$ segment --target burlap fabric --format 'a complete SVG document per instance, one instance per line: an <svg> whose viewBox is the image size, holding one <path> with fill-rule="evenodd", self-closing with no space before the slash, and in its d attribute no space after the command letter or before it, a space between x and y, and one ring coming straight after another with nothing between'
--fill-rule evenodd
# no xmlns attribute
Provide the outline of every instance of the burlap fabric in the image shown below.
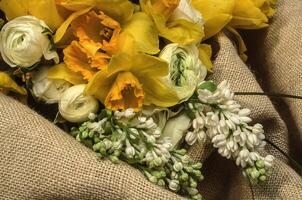
<svg viewBox="0 0 302 200"><path fill-rule="evenodd" d="M138 171L125 164L114 165L105 160L100 161L93 152L81 145L68 135L28 108L9 98L0 94L0 199L10 200L41 199L58 199L62 200L91 199L114 200L118 199L175 200L181 198L148 182ZM254 38L257 33L247 35L252 44L249 49L251 54L252 66L249 67L241 61L231 40L222 33L217 38L221 48L215 61L215 72L211 77L218 81L227 80L231 83L233 90L240 92L250 91L260 92L264 90L302 95L301 53L302 47L302 13L302 1L296 0L279 0L278 11L267 33L263 31ZM194 159L204 161L204 169L205 179L199 187L205 199L287 199L291 200L302 199L302 179L288 164L288 160L275 149L268 145L265 151L273 154L277 158L273 176L265 186L251 187L242 176L240 171L232 162L220 157L217 152L197 145L192 148L190 152ZM289 154L293 154L298 161L301 148L302 128L300 121L302 117L301 110L302 102L297 100L284 100L272 103L271 98L256 96L238 96L237 98L243 105L252 109L254 121L262 123L265 127L267 138Z"/></svg>

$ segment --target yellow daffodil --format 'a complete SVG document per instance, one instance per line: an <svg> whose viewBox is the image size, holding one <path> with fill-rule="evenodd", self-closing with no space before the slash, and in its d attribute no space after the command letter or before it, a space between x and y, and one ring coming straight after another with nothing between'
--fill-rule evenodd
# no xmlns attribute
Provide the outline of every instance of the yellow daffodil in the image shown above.
<svg viewBox="0 0 302 200"><path fill-rule="evenodd" d="M100 52L96 52L94 55L87 51L79 42L75 41L73 41L68 47L64 49L64 61L67 66L70 70L74 72L78 72L82 74L84 79L88 80L93 77L95 73L101 69L105 68L108 64L107 60L111 57L106 54Z"/></svg>
<svg viewBox="0 0 302 200"><path fill-rule="evenodd" d="M161 78L167 75L169 71L168 63L158 58L141 53L134 55L130 55L124 53L113 56L109 65L106 69L99 71L89 82L85 91L87 95L93 95L105 104L106 108L114 110L124 110L128 108L132 108L139 112L143 104L148 105L152 104L163 107L167 107L175 105L179 102L179 100L175 92L171 91L169 87L162 82Z"/></svg>
<svg viewBox="0 0 302 200"><path fill-rule="evenodd" d="M233 18L229 25L235 28L248 29L255 29L264 28L268 26L268 17L270 17L274 14L275 10L272 7L274 4L276 0L235 0L235 6L233 12Z"/></svg>
<svg viewBox="0 0 302 200"><path fill-rule="evenodd" d="M219 32L231 21L232 17L233 10L235 5L235 0L192 0L192 3L195 9L197 9L202 15L205 21L204 28L205 34L205 38L203 39L207 39L215 35Z"/></svg>
<svg viewBox="0 0 302 200"><path fill-rule="evenodd" d="M64 21L64 19L57 9L55 0L1 0L0 3L0 8L5 14L8 20L11 20L18 17L26 15L30 15L34 16L39 19L43 20L52 30L56 30Z"/></svg>
<svg viewBox="0 0 302 200"><path fill-rule="evenodd" d="M27 91L23 88L17 85L17 84L8 74L4 72L0 72L0 93L6 93L10 91L12 91L22 95L26 95L27 93Z"/></svg>
<svg viewBox="0 0 302 200"><path fill-rule="evenodd" d="M157 0L153 1L149 0L141 0L140 2L142 10L150 16L153 20L159 33L159 35L167 39L172 42L177 43L184 45L187 45L200 42L204 35L203 28L201 25L184 19L179 19L168 21L179 4L179 0Z"/></svg>

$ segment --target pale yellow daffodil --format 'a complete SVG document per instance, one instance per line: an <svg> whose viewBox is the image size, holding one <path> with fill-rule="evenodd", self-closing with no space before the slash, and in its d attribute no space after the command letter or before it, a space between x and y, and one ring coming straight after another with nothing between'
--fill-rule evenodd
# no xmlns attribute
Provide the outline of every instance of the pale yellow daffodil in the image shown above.
<svg viewBox="0 0 302 200"><path fill-rule="evenodd" d="M5 93L12 91L19 94L23 95L27 95L27 93L26 89L23 88L17 85L17 84L8 74L4 72L0 72L0 92Z"/></svg>
<svg viewBox="0 0 302 200"><path fill-rule="evenodd" d="M56 30L64 21L64 18L60 14L58 9L57 9L55 0L1 0L0 3L0 8L5 14L8 20L11 20L18 17L26 15L30 15L34 16L39 19L43 20L52 30Z"/></svg>
<svg viewBox="0 0 302 200"><path fill-rule="evenodd" d="M233 10L235 5L235 0L192 0L192 3L195 9L197 9L202 15L205 21L204 28L205 34L205 38L203 39L207 39L215 35L219 32L231 21L232 17Z"/></svg>
<svg viewBox="0 0 302 200"><path fill-rule="evenodd" d="M201 41L204 35L203 27L199 24L183 19L179 19L168 21L179 4L179 0L157 0L153 1L149 0L141 0L140 3L142 10L150 16L153 20L155 24L160 36L172 42L181 44L182 45L186 45L195 44Z"/></svg>
<svg viewBox="0 0 302 200"><path fill-rule="evenodd" d="M104 103L106 108L114 110L124 110L132 107L136 112L141 109L143 104L148 105L152 104L163 107L167 107L175 105L179 102L179 100L175 92L171 91L169 87L162 82L161 78L167 75L169 71L168 63L158 58L141 53L134 55L122 54L113 56L109 65L106 69L99 71L89 82L84 93L94 96Z"/></svg>
<svg viewBox="0 0 302 200"><path fill-rule="evenodd" d="M272 7L274 5L275 1L276 0L235 0L235 6L233 12L233 16L232 20L229 25L234 28L247 29L257 29L264 28L268 26L268 18L272 16L273 15L275 11Z"/></svg>

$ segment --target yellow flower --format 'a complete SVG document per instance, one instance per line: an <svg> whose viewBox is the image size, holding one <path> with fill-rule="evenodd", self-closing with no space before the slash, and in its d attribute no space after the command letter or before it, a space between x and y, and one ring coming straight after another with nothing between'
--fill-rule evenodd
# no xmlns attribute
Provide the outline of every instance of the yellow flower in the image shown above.
<svg viewBox="0 0 302 200"><path fill-rule="evenodd" d="M205 44L201 44L198 46L199 54L199 58L201 61L206 67L209 72L212 72L213 64L211 60L212 54L212 50L211 45Z"/></svg>
<svg viewBox="0 0 302 200"><path fill-rule="evenodd" d="M52 30L56 30L64 21L64 19L60 14L56 6L56 4L55 0L4 0L0 1L0 8L5 14L8 20L11 20L18 17L26 15L30 15L34 16L39 19L43 20Z"/></svg>
<svg viewBox="0 0 302 200"><path fill-rule="evenodd" d="M178 43L182 45L187 45L196 43L200 42L204 35L203 27L198 24L188 21L184 19L178 19L170 21L168 20L178 6L180 0L157 0L153 1L149 0L141 0L140 2L142 10L150 16L153 20L159 32L159 35L171 41L171 42Z"/></svg>
<svg viewBox="0 0 302 200"><path fill-rule="evenodd" d="M98 52L97 52L93 55L78 42L77 41L73 41L68 47L64 49L64 61L67 66L70 70L74 72L78 72L82 74L84 79L88 80L93 77L95 73L101 69L105 68L108 64L108 59L111 57L106 54Z"/></svg>
<svg viewBox="0 0 302 200"><path fill-rule="evenodd" d="M119 23L108 16L101 12L98 15L95 11L91 11L86 14L82 15L77 18L71 23L71 27L76 37L79 39L79 43L93 55L99 50L103 50L103 51L111 53L116 51L117 49L119 39L119 35L121 31L121 28Z"/></svg>
<svg viewBox="0 0 302 200"><path fill-rule="evenodd" d="M27 93L27 91L23 88L17 85L17 84L8 74L4 72L0 72L0 93L6 93L10 91L12 91L22 95L26 95Z"/></svg>
<svg viewBox="0 0 302 200"><path fill-rule="evenodd" d="M232 18L232 14L235 4L235 0L192 0L192 3L195 9L197 9L202 15L205 21L204 29L205 33L205 38L203 39L207 39L215 35L219 32L230 22Z"/></svg>
<svg viewBox="0 0 302 200"><path fill-rule="evenodd" d="M255 29L264 28L268 26L268 17L270 17L274 14L275 10L271 7L275 4L275 0L235 0L235 5L233 13L233 18L229 25L233 27L233 28L250 29Z"/></svg>
<svg viewBox="0 0 302 200"><path fill-rule="evenodd" d="M99 71L89 82L85 90L87 95L93 95L105 104L106 108L114 110L124 110L128 108L133 108L137 111L141 109L143 100L143 104L148 105L152 104L163 107L167 107L175 105L179 102L179 100L175 92L171 91L169 87L162 82L161 78L166 76L169 71L168 63L165 62L159 58L140 53L131 56L127 54L123 53L118 55L113 56L109 65L106 69Z"/></svg>

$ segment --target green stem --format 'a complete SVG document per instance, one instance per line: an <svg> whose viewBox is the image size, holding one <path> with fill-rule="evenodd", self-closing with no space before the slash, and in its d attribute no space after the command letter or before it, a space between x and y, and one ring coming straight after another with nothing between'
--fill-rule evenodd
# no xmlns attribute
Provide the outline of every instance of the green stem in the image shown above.
<svg viewBox="0 0 302 200"><path fill-rule="evenodd" d="M295 166L295 168L299 170L299 174L302 170L302 166L293 158L285 152L275 144L266 138L265 141L280 152L283 155Z"/></svg>
<svg viewBox="0 0 302 200"><path fill-rule="evenodd" d="M235 95L240 95L238 96L242 95L255 96L266 96L280 98L286 98L301 99L302 101L302 96L291 95L279 93L267 92L235 92Z"/></svg>

